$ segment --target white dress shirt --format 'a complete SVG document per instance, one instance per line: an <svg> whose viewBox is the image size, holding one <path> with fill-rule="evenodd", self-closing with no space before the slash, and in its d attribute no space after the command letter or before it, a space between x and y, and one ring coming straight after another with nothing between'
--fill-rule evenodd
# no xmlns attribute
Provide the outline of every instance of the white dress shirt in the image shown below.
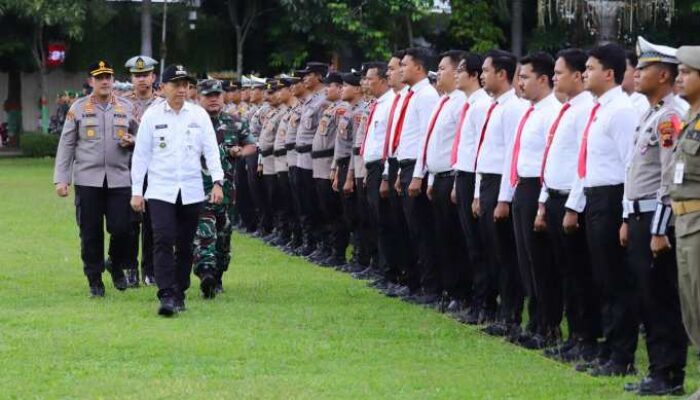
<svg viewBox="0 0 700 400"><path fill-rule="evenodd" d="M494 100L498 103L492 113L485 132L475 171L480 174L486 173L502 175L498 201L504 201L509 202L512 195L512 189L510 183L510 164L511 152L508 150L512 148L514 138L520 119L529 106L528 102L517 97L514 89L510 89ZM477 147L479 139L477 137Z"/></svg>
<svg viewBox="0 0 700 400"><path fill-rule="evenodd" d="M450 159L451 152L462 108L466 100L466 96L461 90L455 90L447 94L442 96L434 108L430 119L431 123L438 111L440 112L437 116L431 133L429 138L427 128L418 151L414 173L414 178L422 178L429 172L429 185L432 185L434 178L434 174L449 171L451 170ZM445 101L441 109L439 105ZM425 164L423 163L424 159L425 154Z"/></svg>
<svg viewBox="0 0 700 400"><path fill-rule="evenodd" d="M487 111L492 102L491 98L484 89L478 89L469 96L467 101L470 105L461 128L461 133L457 151L457 160L453 168L460 171L470 172L474 172L474 167L477 147L481 132L486 116Z"/></svg>
<svg viewBox="0 0 700 400"><path fill-rule="evenodd" d="M406 110L397 148L394 155L399 161L411 159L416 159L418 153L419 153L423 137L426 133L433 110L439 100L439 96L434 87L430 85L428 78L425 78L411 87L410 90L414 92L409 102ZM397 107L401 107L403 98ZM399 119L398 114L395 120Z"/></svg>
<svg viewBox="0 0 700 400"><path fill-rule="evenodd" d="M363 158L365 163L381 160L383 156L386 134L387 125L392 104L397 95L391 88L376 100L374 113L372 116L372 120L368 122L367 134L364 145L364 154Z"/></svg>
<svg viewBox="0 0 700 400"><path fill-rule="evenodd" d="M618 86L604 93L598 100L600 107L589 129L587 143L586 176L578 179L578 173L565 207L581 213L585 207L585 197L583 193L583 188L623 184L625 180L625 172L627 162L634 145L634 134L639 118L630 97Z"/></svg>
<svg viewBox="0 0 700 400"><path fill-rule="evenodd" d="M179 112L172 109L166 100L161 103L150 107L143 115L136 139L132 162L132 195L142 196L144 177L148 172L148 186L144 198L161 200L170 203L176 203L179 192L183 205L203 202L206 198L203 187L201 157L204 157L213 181L219 181L224 179L215 132L210 117L204 109L196 104L185 102Z"/></svg>
<svg viewBox="0 0 700 400"><path fill-rule="evenodd" d="M545 146L547 134L550 127L562 105L553 93L550 94L532 106L533 110L529 114L524 122L520 139L520 148L517 161L516 169L517 177L530 178L539 177L541 168L541 164ZM500 201L511 201L514 193L514 188L510 179L511 166L517 132L518 128L527 114L526 112L521 118L517 125L513 142L508 152L508 157L506 158L507 168L507 173L504 169L503 180L508 179L509 187L507 188L502 187L502 191L499 197Z"/></svg>
<svg viewBox="0 0 700 400"><path fill-rule="evenodd" d="M649 109L650 105L646 96L641 94L642 93L634 92L629 95L632 102L633 106L639 117L643 116L647 111Z"/></svg>
<svg viewBox="0 0 700 400"><path fill-rule="evenodd" d="M407 94L410 87L406 84L397 94L399 97L396 108L394 109L393 116L391 119L392 123L390 130L389 142L387 158L394 158L396 157L392 149L392 145L396 131L396 127L398 122L402 106L404 99ZM388 171L388 163L386 168Z"/></svg>
<svg viewBox="0 0 700 400"><path fill-rule="evenodd" d="M574 182L577 178L577 167L579 148L579 143L594 104L593 96L588 91L584 91L567 101L571 106L562 116L551 143L544 172L544 180L539 202L544 203L548 198L547 188L562 191L570 191ZM556 110L558 115L560 110Z"/></svg>

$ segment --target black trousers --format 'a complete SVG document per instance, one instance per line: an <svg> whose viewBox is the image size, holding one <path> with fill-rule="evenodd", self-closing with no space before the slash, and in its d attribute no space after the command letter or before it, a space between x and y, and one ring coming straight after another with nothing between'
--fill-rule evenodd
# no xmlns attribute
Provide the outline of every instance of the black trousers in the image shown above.
<svg viewBox="0 0 700 400"><path fill-rule="evenodd" d="M295 166L289 166L289 170L288 174L289 178L289 191L291 195L289 198L291 201L291 211L290 218L291 230L294 237L294 241L297 245L302 242L302 230L300 221L302 210L301 202L298 190L298 168Z"/></svg>
<svg viewBox="0 0 700 400"><path fill-rule="evenodd" d="M236 173L235 177L236 191L235 203L238 214L240 215L241 221L248 231L253 231L256 229L257 223L256 215L250 190L246 158L238 158L236 161Z"/></svg>
<svg viewBox="0 0 700 400"><path fill-rule="evenodd" d="M466 301L471 300L471 277L469 272L467 250L465 246L465 240L461 228L456 206L451 202L451 193L454 186L454 176L441 176L434 178L431 204L435 233L435 244L436 264L442 290L447 292L450 297Z"/></svg>
<svg viewBox="0 0 700 400"><path fill-rule="evenodd" d="M474 197L475 183L475 174L470 172L458 171L455 180L455 188L457 204L457 213L465 242L464 246L468 254L467 277L472 283L472 299L471 306L479 308L485 308L496 311L497 290L496 283L493 279L484 258L484 254L481 237L477 220L472 213L472 205Z"/></svg>
<svg viewBox="0 0 700 400"><path fill-rule="evenodd" d="M498 201L501 179L501 174L481 174L480 195L479 199L480 207L479 226L485 251L486 258L493 281L497 283L499 300L500 300L497 316L500 322L521 324L524 300L523 289L517 262L513 228L512 216L503 221L495 222L493 216Z"/></svg>
<svg viewBox="0 0 700 400"><path fill-rule="evenodd" d="M84 272L89 280L97 280L104 271L104 226L106 221L106 230L110 235L110 240L114 243L111 247L114 268L123 268L129 262L130 254L129 241L131 234L131 209L130 204L131 192L130 188L108 188L106 179L102 187L75 186L76 221L80 231L81 247L81 256Z"/></svg>
<svg viewBox="0 0 700 400"><path fill-rule="evenodd" d="M380 188L385 162L377 161L366 164L366 194L372 222L376 228L377 246L377 262L375 263L380 274L392 281L405 280L411 289L417 289L420 285L418 279L411 281L407 280L404 271L410 268L409 263L415 264L414 250L407 244L408 234L403 217L400 200L392 185L397 180L398 164L395 159L390 159L388 181L390 188L390 194L388 200L380 197Z"/></svg>
<svg viewBox="0 0 700 400"><path fill-rule="evenodd" d="M318 230L320 218L320 211L318 205L316 190L314 184L313 171L309 169L297 168L296 172L297 178L297 185L295 189L299 197L301 206L300 221L304 243L314 247L318 239Z"/></svg>
<svg viewBox="0 0 700 400"><path fill-rule="evenodd" d="M552 307L558 310L565 310L569 331L569 337L573 339L590 345L596 343L601 334L600 319L600 304L593 284L591 267L585 233L585 216L579 216L579 229L574 233L568 234L563 231L563 220L566 210L565 205L569 195L564 194L550 193L545 205L545 215L547 226L547 231L559 277L562 283L562 290L561 303Z"/></svg>
<svg viewBox="0 0 700 400"><path fill-rule="evenodd" d="M431 205L426 195L427 187L427 179L422 180L422 193L416 197L409 197L408 188L413 177L415 162L402 164L399 178L402 190L401 197L405 221L409 232L410 246L416 249L417 259L416 270L407 273L414 274L416 279L420 282L420 286L425 292L433 294L442 294L443 289L436 266L435 249L435 232Z"/></svg>
<svg viewBox="0 0 700 400"><path fill-rule="evenodd" d="M561 303L562 284L554 264L549 239L546 232L534 232L534 222L538 210L541 185L538 178L521 178L516 187L512 203L512 210L519 269L526 295L529 297L528 308L530 319L535 321L528 326L543 334L552 333L560 324L562 316Z"/></svg>
<svg viewBox="0 0 700 400"><path fill-rule="evenodd" d="M261 179L257 172L258 164L258 152L244 157L249 195L252 203L252 211L255 222L255 229L260 228L259 223L260 225L261 214L260 207L265 202L264 188L262 184Z"/></svg>
<svg viewBox="0 0 700 400"><path fill-rule="evenodd" d="M330 179L317 179L315 181L315 186L318 199L318 204L322 215L321 222L321 227L323 234L323 241L330 245L334 255L345 259L345 252L349 243L349 230L343 215L340 194L332 190L332 183Z"/></svg>
<svg viewBox="0 0 700 400"><path fill-rule="evenodd" d="M654 258L649 247L651 237L650 228L652 224L654 212L629 215L628 221L628 237L627 256L632 272L640 302L640 315L646 331L646 341L649 360L649 375L683 381L687 355L687 339L682 320L678 290L678 280L675 247L675 235L672 228L668 235L672 245L672 250Z"/></svg>
<svg viewBox="0 0 700 400"><path fill-rule="evenodd" d="M128 251L128 257L127 261L123 267L125 269L137 269L139 264L139 247L141 247L141 267L142 275L146 275L153 276L152 234L149 210L147 204L143 214L132 212L132 230L129 238ZM116 244L112 238L110 238L108 254L113 259L113 248ZM144 194L147 188L147 176L146 176L143 189Z"/></svg>
<svg viewBox="0 0 700 400"><path fill-rule="evenodd" d="M360 247L355 261L362 266L367 266L377 262L378 255L377 240L377 230L376 221L372 217L367 195L367 188L365 184L365 178L355 178L355 214L356 220L353 234L356 238L355 242Z"/></svg>
<svg viewBox="0 0 700 400"><path fill-rule="evenodd" d="M341 215L337 217L342 219L349 234L353 252L352 261L356 261L363 249L362 248L361 235L357 231L358 226L357 193L357 188L350 194L345 194L342 189L347 180L347 175L349 168L350 157L336 160L338 185L339 195L341 206Z"/></svg>
<svg viewBox="0 0 700 400"><path fill-rule="evenodd" d="M293 206L290 184L290 177L288 172L278 172L277 175L276 185L277 201L276 213L277 219L277 226L282 236L288 238L292 234Z"/></svg>
<svg viewBox="0 0 700 400"><path fill-rule="evenodd" d="M259 206L260 214L260 225L263 233L267 233L271 232L275 225L275 215L277 211L278 200L276 191L277 187L277 176L273 174L274 175L263 175L260 179L261 184L260 187L260 192L262 196Z"/></svg>
<svg viewBox="0 0 700 400"><path fill-rule="evenodd" d="M155 276L158 287L158 298L179 298L184 299L184 294L190 285L190 277L193 260L193 240L196 233L202 203L183 205L179 193L175 204L159 200L149 200L151 209L152 225L154 236L154 268Z"/></svg>
<svg viewBox="0 0 700 400"><path fill-rule="evenodd" d="M602 329L605 341L601 348L600 357L610 359L614 362L622 364L633 363L637 340L638 322L633 282L629 278L633 274L626 261L624 251L619 242L619 229L622 223L622 212L623 184L611 186L604 186L584 189L587 204L585 210L587 243L590 251L593 279L601 304Z"/></svg>

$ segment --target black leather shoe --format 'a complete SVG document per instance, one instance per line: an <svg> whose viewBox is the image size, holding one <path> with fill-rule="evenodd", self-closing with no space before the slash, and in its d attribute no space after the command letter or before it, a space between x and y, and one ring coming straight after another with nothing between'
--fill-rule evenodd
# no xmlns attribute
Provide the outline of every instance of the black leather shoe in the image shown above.
<svg viewBox="0 0 700 400"><path fill-rule="evenodd" d="M521 347L532 350L539 350L543 349L547 347L547 340L543 335L539 334L534 334L522 339L517 342Z"/></svg>
<svg viewBox="0 0 700 400"><path fill-rule="evenodd" d="M597 367L592 368L589 372L590 375L596 377L601 377L624 376L637 374L633 364L620 364L611 360L606 363Z"/></svg>
<svg viewBox="0 0 700 400"><path fill-rule="evenodd" d="M587 372L593 369L606 364L610 360L602 358L596 357L590 361L586 361L579 363L574 366L575 370L579 372Z"/></svg>
<svg viewBox="0 0 700 400"><path fill-rule="evenodd" d="M216 285L216 279L213 275L209 274L205 274L201 277L200 286L201 291L204 299L213 299L216 297L216 293L215 289Z"/></svg>
<svg viewBox="0 0 700 400"><path fill-rule="evenodd" d="M496 314L495 310L489 310L482 308L479 315L478 324L481 325L486 325L494 323L496 319Z"/></svg>
<svg viewBox="0 0 700 400"><path fill-rule="evenodd" d="M545 349L543 353L546 357L554 359L560 360L563 353L569 352L573 348L578 346L578 343L574 340L570 338L563 342L561 345Z"/></svg>
<svg viewBox="0 0 700 400"><path fill-rule="evenodd" d="M302 257L306 257L310 255L311 253L315 251L314 247L309 245L305 245L297 249L296 254L297 255Z"/></svg>
<svg viewBox="0 0 700 400"><path fill-rule="evenodd" d="M500 337L507 336L509 332L509 329L507 325L501 322L497 322L482 328L482 332L483 332L491 336L496 336Z"/></svg>
<svg viewBox="0 0 700 400"><path fill-rule="evenodd" d="M637 386L636 393L641 396L665 396L669 395L678 396L684 394L683 382L677 383L672 383L664 379L656 377L645 377Z"/></svg>
<svg viewBox="0 0 700 400"><path fill-rule="evenodd" d="M187 310L184 299L177 299L175 302L176 311L179 312L183 312Z"/></svg>
<svg viewBox="0 0 700 400"><path fill-rule="evenodd" d="M365 280L378 279L379 275L375 272L373 268L369 267L367 267L362 271L358 273L352 274L353 278L360 280Z"/></svg>
<svg viewBox="0 0 700 400"><path fill-rule="evenodd" d="M178 313L178 307L176 299L171 297L167 297L160 300L160 305L158 311L158 315L166 317L171 317Z"/></svg>
<svg viewBox="0 0 700 400"><path fill-rule="evenodd" d="M144 275L143 280L144 286L156 286L156 281L154 276L152 275Z"/></svg>
<svg viewBox="0 0 700 400"><path fill-rule="evenodd" d="M115 288L120 291L123 291L127 289L128 285L126 278L123 271L119 268L112 267L110 274Z"/></svg>
<svg viewBox="0 0 700 400"><path fill-rule="evenodd" d="M138 288L139 286L139 274L137 269L128 269L124 271L127 285L128 288Z"/></svg>
<svg viewBox="0 0 700 400"><path fill-rule="evenodd" d="M462 300L456 299L452 299L448 304L446 308L446 312L449 313L459 313L465 310L466 306L466 305Z"/></svg>
<svg viewBox="0 0 700 400"><path fill-rule="evenodd" d="M324 266L333 267L337 267L342 266L346 264L346 261L344 257L331 255L322 261L320 264Z"/></svg>
<svg viewBox="0 0 700 400"><path fill-rule="evenodd" d="M101 280L98 282L94 282L90 284L89 289L89 294L91 298L101 298L105 297L105 289L104 285Z"/></svg>
<svg viewBox="0 0 700 400"><path fill-rule="evenodd" d="M593 361L596 357L598 351L596 345L587 343L578 343L577 345L570 349L562 353L559 358L561 361L568 362L573 362L578 361L589 362Z"/></svg>
<svg viewBox="0 0 700 400"><path fill-rule="evenodd" d="M407 286L399 285L393 285L393 287L386 291L385 294L388 297L394 298L399 297L404 297L410 295L410 290Z"/></svg>

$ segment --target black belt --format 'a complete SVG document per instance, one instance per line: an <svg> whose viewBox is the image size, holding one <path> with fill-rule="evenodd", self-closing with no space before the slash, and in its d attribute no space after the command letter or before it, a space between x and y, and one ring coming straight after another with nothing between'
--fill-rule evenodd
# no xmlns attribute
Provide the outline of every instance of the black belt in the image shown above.
<svg viewBox="0 0 700 400"><path fill-rule="evenodd" d="M383 169L383 161L381 160L376 160L374 161L373 161L365 163L365 168L368 169L368 170L378 166L378 167Z"/></svg>
<svg viewBox="0 0 700 400"><path fill-rule="evenodd" d="M601 193L605 193L609 192L613 190L619 190L623 188L624 187L623 183L618 185L610 185L591 187L587 187L583 189L584 194L587 195L593 195Z"/></svg>
<svg viewBox="0 0 700 400"><path fill-rule="evenodd" d="M474 172L470 172L458 170L456 172L456 176L461 177L465 176L470 177L470 176L473 177L475 176L475 173Z"/></svg>
<svg viewBox="0 0 700 400"><path fill-rule="evenodd" d="M399 167L403 169L404 168L410 167L415 165L416 161L415 159L405 159L399 161Z"/></svg>
<svg viewBox="0 0 700 400"><path fill-rule="evenodd" d="M343 166L343 167L348 165L350 160L350 156L346 157L340 158L336 160L336 164L339 166Z"/></svg>
<svg viewBox="0 0 700 400"><path fill-rule="evenodd" d="M445 171L443 172L442 172L434 174L434 177L437 178L441 178L454 177L455 175L455 171Z"/></svg>
<svg viewBox="0 0 700 400"><path fill-rule="evenodd" d="M312 159L324 158L333 157L335 148L331 148L324 150L314 151L310 154Z"/></svg>
<svg viewBox="0 0 700 400"><path fill-rule="evenodd" d="M275 157L279 157L284 156L287 154L287 150L285 149L278 149L280 150L275 150L273 154L274 154Z"/></svg>
<svg viewBox="0 0 700 400"><path fill-rule="evenodd" d="M538 177L519 177L517 183L519 185L540 185L540 178Z"/></svg>
<svg viewBox="0 0 700 400"><path fill-rule="evenodd" d="M487 173L482 173L478 175L482 176L481 177L481 181L482 183L496 181L500 182L501 181L502 175L501 174Z"/></svg>
<svg viewBox="0 0 700 400"><path fill-rule="evenodd" d="M289 151L294 150L296 145L295 143L288 143L286 144L285 145L285 149Z"/></svg>
<svg viewBox="0 0 700 400"><path fill-rule="evenodd" d="M297 153L302 154L311 152L312 148L312 145L303 145L299 146L296 146L296 149Z"/></svg>
<svg viewBox="0 0 700 400"><path fill-rule="evenodd" d="M274 151L274 149L270 148L272 149L263 150L262 149L260 153L262 157L267 157L273 155Z"/></svg>
<svg viewBox="0 0 700 400"><path fill-rule="evenodd" d="M352 150L353 155L360 155L361 151L361 147L354 147Z"/></svg>
<svg viewBox="0 0 700 400"><path fill-rule="evenodd" d="M548 188L547 191L549 197L556 198L566 198L570 195L570 191L566 190L560 190Z"/></svg>

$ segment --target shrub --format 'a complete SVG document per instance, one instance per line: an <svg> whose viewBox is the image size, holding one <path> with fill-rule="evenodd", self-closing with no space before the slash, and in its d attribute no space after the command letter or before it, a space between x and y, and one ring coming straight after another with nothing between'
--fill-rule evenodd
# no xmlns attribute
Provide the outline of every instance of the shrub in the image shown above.
<svg viewBox="0 0 700 400"><path fill-rule="evenodd" d="M59 137L55 135L44 134L40 133L26 133L20 136L20 148L24 156L29 157L36 157L55 156L59 140Z"/></svg>

